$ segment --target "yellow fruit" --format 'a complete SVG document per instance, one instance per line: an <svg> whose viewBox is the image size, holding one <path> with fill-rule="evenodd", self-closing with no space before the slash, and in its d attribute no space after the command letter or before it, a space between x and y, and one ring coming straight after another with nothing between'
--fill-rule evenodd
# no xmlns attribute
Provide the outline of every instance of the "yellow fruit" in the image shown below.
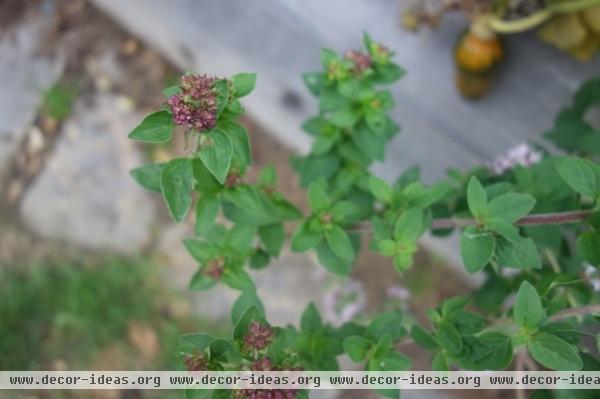
<svg viewBox="0 0 600 399"><path fill-rule="evenodd" d="M600 5L595 5L597 6L590 7L582 11L582 18L590 30L597 34L600 34Z"/></svg>
<svg viewBox="0 0 600 399"><path fill-rule="evenodd" d="M560 15L555 17L538 30L538 36L541 40L550 44L562 50L567 50L582 45L587 35L587 31L578 14L572 13L573 14Z"/></svg>
<svg viewBox="0 0 600 399"><path fill-rule="evenodd" d="M471 72L483 72L495 66L503 58L503 51L501 42L496 36L489 39L481 39L474 34L469 32L462 37L457 46L455 52L456 61L458 66Z"/></svg>
<svg viewBox="0 0 600 399"><path fill-rule="evenodd" d="M457 87L460 93L467 98L477 98L487 93L492 86L495 76L497 68L504 55L502 43L498 37L490 31L483 29L476 25L460 37L454 51L456 70L455 78Z"/></svg>

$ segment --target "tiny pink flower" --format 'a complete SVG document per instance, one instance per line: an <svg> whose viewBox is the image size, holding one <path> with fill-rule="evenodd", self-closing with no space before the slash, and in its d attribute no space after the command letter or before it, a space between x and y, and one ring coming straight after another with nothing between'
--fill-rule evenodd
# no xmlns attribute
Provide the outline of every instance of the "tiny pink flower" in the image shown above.
<svg viewBox="0 0 600 399"><path fill-rule="evenodd" d="M182 77L180 88L181 92L168 98L166 102L170 108L173 116L174 124L201 132L212 129L216 125L217 113L217 96L213 84L216 79L207 75L187 74Z"/></svg>
<svg viewBox="0 0 600 399"><path fill-rule="evenodd" d="M540 162L542 158L542 153L536 150L526 143L522 143L503 154L495 158L491 166L492 169L495 174L500 175L518 165L525 167L529 167L534 164Z"/></svg>

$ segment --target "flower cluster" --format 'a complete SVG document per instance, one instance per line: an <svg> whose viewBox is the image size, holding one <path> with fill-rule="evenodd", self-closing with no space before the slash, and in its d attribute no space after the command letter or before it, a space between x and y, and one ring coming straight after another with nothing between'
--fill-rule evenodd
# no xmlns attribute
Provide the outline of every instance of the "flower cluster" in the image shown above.
<svg viewBox="0 0 600 399"><path fill-rule="evenodd" d="M172 96L167 99L167 105L170 107L173 117L174 124L201 132L209 130L215 127L217 118L217 96L213 84L216 79L207 75L187 74L182 77L182 81L180 86L181 92Z"/></svg>
<svg viewBox="0 0 600 399"><path fill-rule="evenodd" d="M353 72L357 75L361 74L366 70L372 66L372 60L370 56L360 51L352 50L345 53L345 58L353 62L354 67L353 68Z"/></svg>
<svg viewBox="0 0 600 399"><path fill-rule="evenodd" d="M204 371L208 370L208 361L205 353L199 351L195 351L190 354L186 354L184 360L184 365L188 371Z"/></svg>
<svg viewBox="0 0 600 399"><path fill-rule="evenodd" d="M295 389L273 389L269 390L263 389L246 389L242 390L234 391L234 398L239 399L245 398L252 399L291 399L295 398L299 391ZM278 370L273 364L269 357L264 357L253 362L251 368L252 371L276 371Z"/></svg>
<svg viewBox="0 0 600 399"><path fill-rule="evenodd" d="M215 258L208 261L204 270L204 274L209 276L216 280L219 280L223 272L224 268L224 258Z"/></svg>
<svg viewBox="0 0 600 399"><path fill-rule="evenodd" d="M250 323L248 330L248 334L244 338L245 348L249 350L261 350L265 348L272 342L274 337L274 333L273 329L269 326L264 326L257 322L254 321Z"/></svg>
<svg viewBox="0 0 600 399"><path fill-rule="evenodd" d="M541 161L542 157L541 152L537 151L529 145L525 143L522 143L494 159L491 166L492 170L497 174L500 175L518 165L528 167Z"/></svg>

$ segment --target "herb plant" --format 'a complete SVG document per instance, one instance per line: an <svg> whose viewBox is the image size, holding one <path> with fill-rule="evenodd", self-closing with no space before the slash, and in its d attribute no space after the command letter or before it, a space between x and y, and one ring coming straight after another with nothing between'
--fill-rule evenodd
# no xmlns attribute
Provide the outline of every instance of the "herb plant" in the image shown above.
<svg viewBox="0 0 600 399"><path fill-rule="evenodd" d="M181 336L180 360L189 370L338 370L338 357L344 353L370 371L395 371L411 369L411 359L399 351L400 343L412 341L431 353L431 369L502 370L514 364L558 370L599 370L599 362L582 342L599 313L597 269L600 264L600 213L596 212L600 193L600 166L594 162L600 155L599 133L584 119L588 109L600 102L600 79L590 80L579 89L572 103L559 113L554 128L544 135L554 146L539 147L533 155L498 160L500 167L481 166L465 172L450 170L448 179L428 187L420 181L418 167L405 170L392 185L369 172L370 164L384 158L385 148L400 129L388 114L395 102L385 87L403 77L404 71L392 61L393 52L365 35L363 51L350 51L341 56L325 48L321 53L323 70L304 75L305 84L319 102L319 113L302 124L303 129L314 138L310 153L291 160L307 193L311 213L304 215L278 192L276 170L267 166L253 185L243 179L252 162L247 130L237 121L244 111L239 99L251 93L257 76L245 72L225 79L187 73L178 86L166 88L165 108L146 117L129 137L150 144L170 141L173 134L184 134L193 145L190 155L159 164L146 164L132 171L132 176L141 186L161 194L175 223L183 221L191 210L195 215L196 236L183 243L200 266L189 284L192 290L207 290L221 283L241 292L232 309L233 335L225 339L200 333ZM297 224L289 244L295 252L314 251L320 263L329 273L348 276L360 249L361 233L371 236L369 248L391 258L399 274L412 267L418 240L426 232L441 236L460 229L460 251L467 272L485 274L484 285L469 296L449 298L427 313L430 328L406 321L398 310L377 315L367 326L351 321L337 328L324 322L313 303L300 315L300 328L270 326L247 270L267 268L270 259L279 255L286 239L284 223ZM188 390L188 397L270 397L265 392ZM277 397L307 397L307 392L283 391ZM386 397L398 397L398 391L388 390L379 392Z"/></svg>

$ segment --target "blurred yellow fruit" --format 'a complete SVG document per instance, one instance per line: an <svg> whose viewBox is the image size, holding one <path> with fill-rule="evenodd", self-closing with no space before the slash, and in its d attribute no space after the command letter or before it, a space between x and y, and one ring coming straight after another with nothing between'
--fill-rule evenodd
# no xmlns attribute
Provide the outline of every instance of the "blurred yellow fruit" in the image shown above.
<svg viewBox="0 0 600 399"><path fill-rule="evenodd" d="M554 46L562 50L567 50L582 45L588 34L586 28L578 14L567 14L555 17L538 30L538 36L541 40Z"/></svg>

